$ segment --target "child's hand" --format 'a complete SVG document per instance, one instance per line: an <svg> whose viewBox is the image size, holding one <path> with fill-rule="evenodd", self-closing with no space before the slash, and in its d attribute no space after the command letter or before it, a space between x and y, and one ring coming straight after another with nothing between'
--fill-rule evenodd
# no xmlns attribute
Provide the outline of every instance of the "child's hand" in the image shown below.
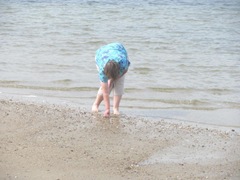
<svg viewBox="0 0 240 180"><path fill-rule="evenodd" d="M104 117L109 118L110 116L110 110L108 108L106 111L105 109L104 116Z"/></svg>

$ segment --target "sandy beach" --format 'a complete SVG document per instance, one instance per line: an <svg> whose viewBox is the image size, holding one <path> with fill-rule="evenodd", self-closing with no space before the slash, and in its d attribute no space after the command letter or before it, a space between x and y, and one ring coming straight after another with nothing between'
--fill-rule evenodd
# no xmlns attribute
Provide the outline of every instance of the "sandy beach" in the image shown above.
<svg viewBox="0 0 240 180"><path fill-rule="evenodd" d="M142 118L121 116L108 119L102 118L101 114L93 114L76 107L65 106L46 103L27 102L10 99L0 99L0 121L1 125L0 146L0 179L11 179L32 180L49 179L53 180L106 179L214 179L240 179L240 134L233 128L220 129L209 127L204 127L196 124L174 123L163 119L155 120L150 120Z"/></svg>

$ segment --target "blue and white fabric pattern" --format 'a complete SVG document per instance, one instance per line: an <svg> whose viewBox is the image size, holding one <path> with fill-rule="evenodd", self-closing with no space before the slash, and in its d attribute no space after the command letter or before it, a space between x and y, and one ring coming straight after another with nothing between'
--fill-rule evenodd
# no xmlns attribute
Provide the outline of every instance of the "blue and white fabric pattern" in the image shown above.
<svg viewBox="0 0 240 180"><path fill-rule="evenodd" d="M103 46L96 51L95 61L98 68L99 75L100 81L106 83L108 80L107 76L104 73L104 68L107 63L111 60L113 60L117 62L120 66L120 72L119 76L121 76L128 68L130 64L130 61L129 63L127 52L123 45L120 43L112 43L104 46Z"/></svg>

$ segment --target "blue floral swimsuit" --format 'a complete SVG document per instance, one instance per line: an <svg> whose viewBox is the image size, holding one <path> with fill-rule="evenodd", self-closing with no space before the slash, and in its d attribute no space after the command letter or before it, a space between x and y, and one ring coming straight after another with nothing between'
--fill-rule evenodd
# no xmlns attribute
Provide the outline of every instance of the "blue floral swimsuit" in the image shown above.
<svg viewBox="0 0 240 180"><path fill-rule="evenodd" d="M124 48L122 44L118 43L110 43L112 44L108 44L100 48L96 51L96 54L95 59L97 67L98 67L99 77L102 82L106 83L108 80L107 76L104 73L104 68L108 61L113 60L117 62L120 66L120 72L119 76L121 76L128 68L130 64L127 53L126 49Z"/></svg>

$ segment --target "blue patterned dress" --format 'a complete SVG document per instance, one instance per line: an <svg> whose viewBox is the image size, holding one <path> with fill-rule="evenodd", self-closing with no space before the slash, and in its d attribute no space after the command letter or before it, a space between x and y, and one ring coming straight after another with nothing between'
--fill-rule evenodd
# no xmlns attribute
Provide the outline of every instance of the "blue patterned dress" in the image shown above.
<svg viewBox="0 0 240 180"><path fill-rule="evenodd" d="M120 66L120 72L119 76L121 76L128 68L130 64L127 53L126 49L124 48L122 44L118 43L113 43L103 46L96 51L96 54L95 59L97 67L98 67L99 77L102 82L106 83L108 80L107 76L104 73L104 68L108 61L113 60L117 62Z"/></svg>

